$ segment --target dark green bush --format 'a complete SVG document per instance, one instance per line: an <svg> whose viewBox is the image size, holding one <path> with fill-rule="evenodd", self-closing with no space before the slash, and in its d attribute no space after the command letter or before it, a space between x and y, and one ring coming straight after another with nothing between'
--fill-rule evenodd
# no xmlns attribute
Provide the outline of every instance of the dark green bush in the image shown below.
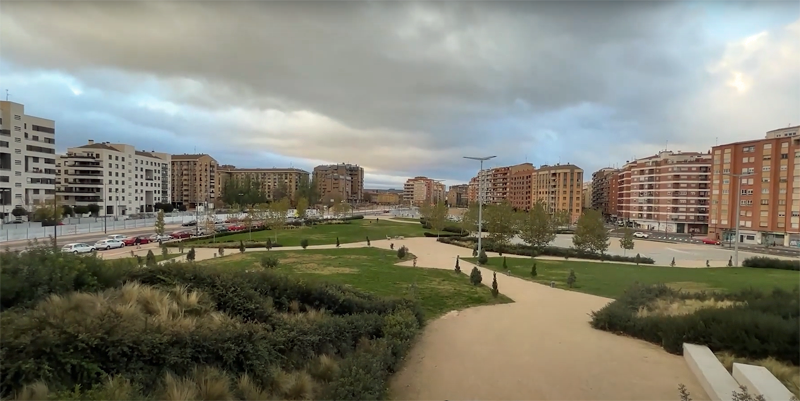
<svg viewBox="0 0 800 401"><path fill-rule="evenodd" d="M425 232L422 234L426 237L440 238L447 237L465 237L469 235L468 233L459 234L459 233L444 232L436 233L429 232Z"/></svg>
<svg viewBox="0 0 800 401"><path fill-rule="evenodd" d="M277 267L279 263L278 259L269 255L265 255L261 257L260 261L260 265L264 268L273 268Z"/></svg>
<svg viewBox="0 0 800 401"><path fill-rule="evenodd" d="M488 257L486 254L485 249L481 249L481 250L478 256L478 260L477 260L479 264L484 265L488 263Z"/></svg>
<svg viewBox="0 0 800 401"><path fill-rule="evenodd" d="M493 252L529 256L536 256L540 255L557 257L572 258L577 258L591 260L599 260L636 263L637 259L634 257L604 254L596 254L582 251L572 248L566 248L550 246L537 250L529 246L516 244L512 245L496 246L489 241L484 241L482 244L482 249L488 252ZM464 247L472 248L477 241L475 237L443 237L438 239L439 242ZM637 263L648 264L654 264L655 262L652 258L640 257Z"/></svg>
<svg viewBox="0 0 800 401"><path fill-rule="evenodd" d="M753 257L747 258L742 262L742 266L754 268L767 268L785 270L789 270L800 271L800 260L788 260L761 256Z"/></svg>
<svg viewBox="0 0 800 401"><path fill-rule="evenodd" d="M476 267L473 267L470 274L470 282L474 285L476 286L482 283L482 274L480 270Z"/></svg>
<svg viewBox="0 0 800 401"><path fill-rule="evenodd" d="M729 352L740 357L759 359L770 357L797 365L800 360L800 288L790 291L775 289L770 294L751 289L730 294L708 293L683 293L663 285L645 286L637 284L626 291L623 296L598 311L592 313L592 326L597 329L628 335L661 345L670 353L681 354L683 342L705 345L715 352ZM726 308L705 308L688 315L672 316L660 316L648 315L642 318L636 314L642 307L646 308L658 299L694 299L705 300L710 298L735 301L742 304Z"/></svg>
<svg viewBox="0 0 800 401"><path fill-rule="evenodd" d="M300 247L301 245L302 249L306 249L307 248L309 244L309 240L307 239L302 239L300 242Z"/></svg>

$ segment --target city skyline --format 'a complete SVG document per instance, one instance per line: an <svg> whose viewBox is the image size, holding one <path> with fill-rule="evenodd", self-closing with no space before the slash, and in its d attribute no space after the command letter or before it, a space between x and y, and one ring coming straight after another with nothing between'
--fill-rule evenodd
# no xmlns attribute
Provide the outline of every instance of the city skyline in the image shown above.
<svg viewBox="0 0 800 401"><path fill-rule="evenodd" d="M209 153L221 163L246 167L296 167L310 171L317 165L348 163L363 165L366 188L401 188L407 178L422 175L444 180L447 186L466 183L478 170L461 156L487 153L499 155L484 167L575 163L588 172L654 154L660 150L707 151L716 144L744 141L800 121L800 103L793 89L800 85L800 10L794 2L740 3L518 3L447 3L273 2L219 3L60 3L4 2L1 22L0 90L9 89L9 101L26 105L26 113L56 121L58 154L91 138L170 154ZM80 21L91 12L99 30L127 33L110 43L85 32ZM180 17L194 22L176 25Z"/></svg>

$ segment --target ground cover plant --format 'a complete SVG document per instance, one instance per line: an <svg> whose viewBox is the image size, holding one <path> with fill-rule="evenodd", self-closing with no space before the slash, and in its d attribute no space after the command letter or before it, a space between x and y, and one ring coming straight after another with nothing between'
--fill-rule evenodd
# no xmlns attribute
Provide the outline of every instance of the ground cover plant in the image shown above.
<svg viewBox="0 0 800 401"><path fill-rule="evenodd" d="M512 275L531 281L547 285L553 280L559 288L569 288L567 281L570 270L573 270L578 278L571 290L612 298L619 298L633 283L650 284L665 284L675 289L733 292L749 288L754 288L768 291L776 287L790 290L800 283L800 272L781 270L741 268L688 268L607 263L585 261L538 259L508 257L506 263ZM503 266L503 257L491 257L482 267L505 273ZM536 276L531 275L533 263L536 263ZM464 258L469 262L476 263L477 258Z"/></svg>
<svg viewBox="0 0 800 401"><path fill-rule="evenodd" d="M548 246L538 249L528 245L514 244L502 245L498 246L490 241L486 241L482 243L482 249L488 252L496 252L524 256L547 256L593 260L597 260L623 262L643 264L654 264L654 260L650 258L635 256L624 256L594 253L570 248ZM469 248L475 248L478 239L474 237L442 237L437 241L444 243Z"/></svg>
<svg viewBox="0 0 800 401"><path fill-rule="evenodd" d="M421 237L426 230L420 225L389 221L385 219L360 219L347 222L350 224L327 224L303 226L282 230L278 233L277 244L273 243L273 247L286 246L300 246L303 239L307 239L311 246L318 245L335 244L338 237L341 243L363 242L367 236L374 240L384 239L388 236ZM238 248L239 242L243 241L246 247L264 247L267 239L271 238L274 243L275 232L269 230L251 232L244 232L232 234L214 239L208 238L185 241L186 246L207 247L234 247Z"/></svg>
<svg viewBox="0 0 800 401"><path fill-rule="evenodd" d="M789 270L800 271L800 260L789 260L759 256L761 257L753 257L745 259L742 263L743 267Z"/></svg>
<svg viewBox="0 0 800 401"><path fill-rule="evenodd" d="M800 290L797 286L790 290L777 288L770 291L747 289L726 293L716 292L696 292L680 291L665 285L645 285L635 284L616 300L598 311L592 313L592 327L598 329L627 335L661 345L666 351L677 354L682 353L682 344L686 342L708 346L713 352L725 352L738 357L756 360L770 358L796 366L800 365Z"/></svg>
<svg viewBox="0 0 800 401"><path fill-rule="evenodd" d="M351 248L349 249L325 249L271 252L270 256L275 257L279 263L274 271L287 273L306 280L338 283L359 290L381 296L411 296L418 300L427 318L433 318L449 311L480 305L512 302L502 294L496 299L492 297L490 289L484 286L471 286L468 275L460 275L451 270L425 269L395 265L400 261L413 259L413 254L407 253L403 259L398 259L397 252L375 248ZM258 253L247 253L203 261L202 263L231 271L254 269L259 265L260 258Z"/></svg>
<svg viewBox="0 0 800 401"><path fill-rule="evenodd" d="M0 395L31 399L150 399L328 399L347 400L383 398L388 376L394 372L423 324L423 312L415 299L377 296L345 286L283 274L274 269L255 268L233 269L199 263L173 263L151 267L112 270L112 274L80 266L80 256L63 255L63 261L52 257L50 271L77 271L66 279L41 285L42 289L23 296L24 288L7 302L12 305L0 315L3 333L0 343ZM3 278L16 277L18 287L42 281L41 275L6 274L28 270L2 263ZM91 263L98 262L108 268L108 261L86 258ZM4 254L3 262L17 260Z"/></svg>

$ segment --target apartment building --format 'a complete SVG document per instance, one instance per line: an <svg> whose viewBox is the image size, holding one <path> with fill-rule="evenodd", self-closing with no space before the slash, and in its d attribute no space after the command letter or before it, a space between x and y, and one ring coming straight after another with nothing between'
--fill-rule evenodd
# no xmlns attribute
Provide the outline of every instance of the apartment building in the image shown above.
<svg viewBox="0 0 800 401"><path fill-rule="evenodd" d="M433 204L437 202L445 200L445 186L441 182L422 176L412 178L408 179L404 185L403 198L403 202L415 206L421 206Z"/></svg>
<svg viewBox="0 0 800 401"><path fill-rule="evenodd" d="M100 215L118 216L141 212L153 212L156 203L170 203L171 156L165 153L138 151L134 146L125 144L99 143L89 140L87 145L68 149L66 154L59 157L56 180L58 203L74 206L87 206L94 203L100 206Z"/></svg>
<svg viewBox="0 0 800 401"><path fill-rule="evenodd" d="M55 139L55 121L25 114L24 105L7 101L0 101L0 203L3 220L17 205L31 212L37 205L53 200L55 190L56 168Z"/></svg>
<svg viewBox="0 0 800 401"><path fill-rule="evenodd" d="M708 223L711 177L711 154L702 152L663 151L655 155L627 162L618 172L618 219L633 222L633 226L668 232L704 234L708 232Z"/></svg>
<svg viewBox="0 0 800 401"><path fill-rule="evenodd" d="M462 184L460 185L452 185L450 186L446 197L448 205L452 207L464 207L468 206L468 184Z"/></svg>
<svg viewBox="0 0 800 401"><path fill-rule="evenodd" d="M361 203L364 199L363 195L364 189L364 169L357 165L341 163L343 164L323 165L315 167L313 171L313 176L317 184L317 189L322 198L336 196L350 203Z"/></svg>
<svg viewBox="0 0 800 401"><path fill-rule="evenodd" d="M366 189L364 191L364 200L368 202L383 205L396 205L400 204L403 194L403 190L397 190L393 189L385 190L374 189L370 190Z"/></svg>
<svg viewBox="0 0 800 401"><path fill-rule="evenodd" d="M592 201L592 189L593 185L592 181L587 181L583 183L582 194L583 202L583 206L582 204L583 209L590 209Z"/></svg>
<svg viewBox="0 0 800 401"><path fill-rule="evenodd" d="M223 196L222 190L226 181L232 179L241 182L248 179L260 183L261 191L265 194L268 201L280 200L273 198L274 192L281 184L285 184L288 193L287 194L291 199L295 199L296 193L302 180L308 180L310 175L307 171L294 168L237 168L231 165L223 165L218 166L217 183L217 193L219 197Z"/></svg>
<svg viewBox="0 0 800 401"><path fill-rule="evenodd" d="M716 146L712 148L713 162L709 237L731 242L735 236L737 203L739 211L739 241L744 243L795 246L800 242L800 133L800 125L767 132L765 138Z"/></svg>
<svg viewBox="0 0 800 401"><path fill-rule="evenodd" d="M207 202L212 206L216 203L218 167L217 161L208 154L182 154L171 156L171 167L172 171L171 186L171 200L173 205L177 207L182 206L192 209Z"/></svg>
<svg viewBox="0 0 800 401"><path fill-rule="evenodd" d="M588 207L601 212L606 220L616 220L617 216L619 184L619 170L612 168L604 168L597 171L592 174L591 191L587 193L589 195L586 201L589 205Z"/></svg>
<svg viewBox="0 0 800 401"><path fill-rule="evenodd" d="M542 165L532 173L531 198L531 206L542 200L551 214L564 211L568 212L571 222L576 222L582 213L583 197L583 171L580 167L570 164L558 164L554 165Z"/></svg>

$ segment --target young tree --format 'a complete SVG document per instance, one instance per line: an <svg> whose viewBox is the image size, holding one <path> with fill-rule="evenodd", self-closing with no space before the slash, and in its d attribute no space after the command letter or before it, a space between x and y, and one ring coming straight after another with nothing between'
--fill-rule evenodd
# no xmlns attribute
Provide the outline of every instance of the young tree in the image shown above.
<svg viewBox="0 0 800 401"><path fill-rule="evenodd" d="M279 181L277 185L273 188L272 193L272 197L273 201L277 201L285 199L289 199L291 206L291 200L288 186L285 181Z"/></svg>
<svg viewBox="0 0 800 401"><path fill-rule="evenodd" d="M528 212L522 214L519 224L519 235L522 240L536 250L536 253L541 253L541 250L553 241L556 237L556 222L548 213L544 202L538 200ZM532 259L535 255L532 251L531 255Z"/></svg>
<svg viewBox="0 0 800 401"><path fill-rule="evenodd" d="M191 262L195 260L196 253L194 247L191 247L189 251L186 256L186 260Z"/></svg>
<svg viewBox="0 0 800 401"><path fill-rule="evenodd" d="M84 215L90 212L88 207L86 206L80 205L73 207L74 214L79 215Z"/></svg>
<svg viewBox="0 0 800 401"><path fill-rule="evenodd" d="M420 210L421 216L430 224L431 228L437 231L437 239L441 231L446 226L448 214L448 207L442 202L437 202L436 204L423 206Z"/></svg>
<svg viewBox="0 0 800 401"><path fill-rule="evenodd" d="M530 273L532 277L536 277L538 274L537 269L537 265L538 264L534 263L531 270L531 273Z"/></svg>
<svg viewBox="0 0 800 401"><path fill-rule="evenodd" d="M371 245L371 243L369 237L367 235L366 239L367 245L369 248Z"/></svg>
<svg viewBox="0 0 800 401"><path fill-rule="evenodd" d="M166 260L169 254L169 251L166 245L162 245L161 248L161 254L163 259Z"/></svg>
<svg viewBox="0 0 800 401"><path fill-rule="evenodd" d="M456 259L455 270L456 273L461 273L461 269L459 263L459 258L457 255Z"/></svg>
<svg viewBox="0 0 800 401"><path fill-rule="evenodd" d="M251 209L245 216L242 221L245 227L248 231L248 239L252 241L252 229L254 221L253 220L253 209Z"/></svg>
<svg viewBox="0 0 800 401"><path fill-rule="evenodd" d="M88 212L94 217L97 217L99 214L100 209L101 209L99 205L95 204L90 204L86 207L88 208Z"/></svg>
<svg viewBox="0 0 800 401"><path fill-rule="evenodd" d="M624 255L626 255L627 250L631 250L634 249L634 242L633 231L629 228L625 228L623 233L623 237L619 239L620 246L624 251Z"/></svg>
<svg viewBox="0 0 800 401"><path fill-rule="evenodd" d="M573 269L570 269L570 271L567 279L567 283L569 287L569 288L573 288L574 285L577 280L576 274L575 273Z"/></svg>
<svg viewBox="0 0 800 401"><path fill-rule="evenodd" d="M270 251L273 246L271 239L272 238L267 238L265 245L266 250L269 251Z"/></svg>
<svg viewBox="0 0 800 401"><path fill-rule="evenodd" d="M305 216L309 205L307 198L301 197L297 200L296 208L297 216L297 217L301 219L306 217Z"/></svg>
<svg viewBox="0 0 800 401"><path fill-rule="evenodd" d="M480 271L477 267L473 267L470 274L470 282L475 286L480 285L482 281L482 275Z"/></svg>
<svg viewBox="0 0 800 401"><path fill-rule="evenodd" d="M478 256L478 260L479 265L486 265L488 262L488 258L486 254L484 249L481 249L481 250Z"/></svg>
<svg viewBox="0 0 800 401"><path fill-rule="evenodd" d="M239 248L240 253L244 253L246 250L246 248L242 241L240 240Z"/></svg>
<svg viewBox="0 0 800 401"><path fill-rule="evenodd" d="M285 227L287 219L287 214L290 207L288 198L285 198L279 201L271 203L269 207L268 218L269 225L275 234L275 240L277 243L278 232Z"/></svg>
<svg viewBox="0 0 800 401"><path fill-rule="evenodd" d="M339 237L336 237L336 248L339 248L340 246L340 242Z"/></svg>
<svg viewBox="0 0 800 401"><path fill-rule="evenodd" d="M495 245L506 245L517 233L517 218L516 214L508 201L504 201L500 204L491 206L484 212L484 216L489 234L488 236Z"/></svg>
<svg viewBox="0 0 800 401"><path fill-rule="evenodd" d="M343 201L339 200L334 203L333 208L333 212L336 217L344 217L350 209L350 205L347 203Z"/></svg>
<svg viewBox="0 0 800 401"><path fill-rule="evenodd" d="M493 277L492 288L491 292L493 296L495 298L499 296L499 292L498 285L496 278L496 272L493 272Z"/></svg>
<svg viewBox="0 0 800 401"><path fill-rule="evenodd" d="M41 222L45 225L53 225L61 220L63 210L50 204L40 206L33 212L33 220L36 221ZM13 209L12 212L13 215Z"/></svg>
<svg viewBox="0 0 800 401"><path fill-rule="evenodd" d="M318 203L320 199L317 188L318 184L315 179L309 180L309 176L301 176L298 185L295 195L298 199L301 198L305 198L310 205L314 205Z"/></svg>
<svg viewBox="0 0 800 401"><path fill-rule="evenodd" d="M309 244L309 240L307 239L303 239L300 241L300 245L302 249L306 249L307 248Z"/></svg>
<svg viewBox="0 0 800 401"><path fill-rule="evenodd" d="M152 250L153 249L147 251L149 252L146 255L145 261L145 265L148 267L152 267L156 265L156 258Z"/></svg>
<svg viewBox="0 0 800 401"><path fill-rule="evenodd" d="M406 254L406 248L405 246L401 246L397 251L397 255L398 259L402 259L405 258ZM338 239L337 237L337 241L338 243ZM338 245L337 246L338 248Z"/></svg>
<svg viewBox="0 0 800 401"><path fill-rule="evenodd" d="M593 209L587 209L579 218L573 239L573 244L576 249L583 251L602 254L608 249L608 245L609 236L604 224L604 221L600 212Z"/></svg>
<svg viewBox="0 0 800 401"><path fill-rule="evenodd" d="M462 216L460 224L460 228L464 231L470 233L477 232L478 228L478 224L479 206L477 202L473 202L468 208Z"/></svg>
<svg viewBox="0 0 800 401"><path fill-rule="evenodd" d="M155 233L158 235L164 235L165 233L165 219L164 212L163 210L159 210L155 224Z"/></svg>
<svg viewBox="0 0 800 401"><path fill-rule="evenodd" d="M69 205L62 205L62 216L70 216L74 215L74 209Z"/></svg>
<svg viewBox="0 0 800 401"><path fill-rule="evenodd" d="M562 227L566 227L568 228L571 224L571 215L569 210L561 209L563 210L558 210L554 212L552 217L554 224L556 230Z"/></svg>

